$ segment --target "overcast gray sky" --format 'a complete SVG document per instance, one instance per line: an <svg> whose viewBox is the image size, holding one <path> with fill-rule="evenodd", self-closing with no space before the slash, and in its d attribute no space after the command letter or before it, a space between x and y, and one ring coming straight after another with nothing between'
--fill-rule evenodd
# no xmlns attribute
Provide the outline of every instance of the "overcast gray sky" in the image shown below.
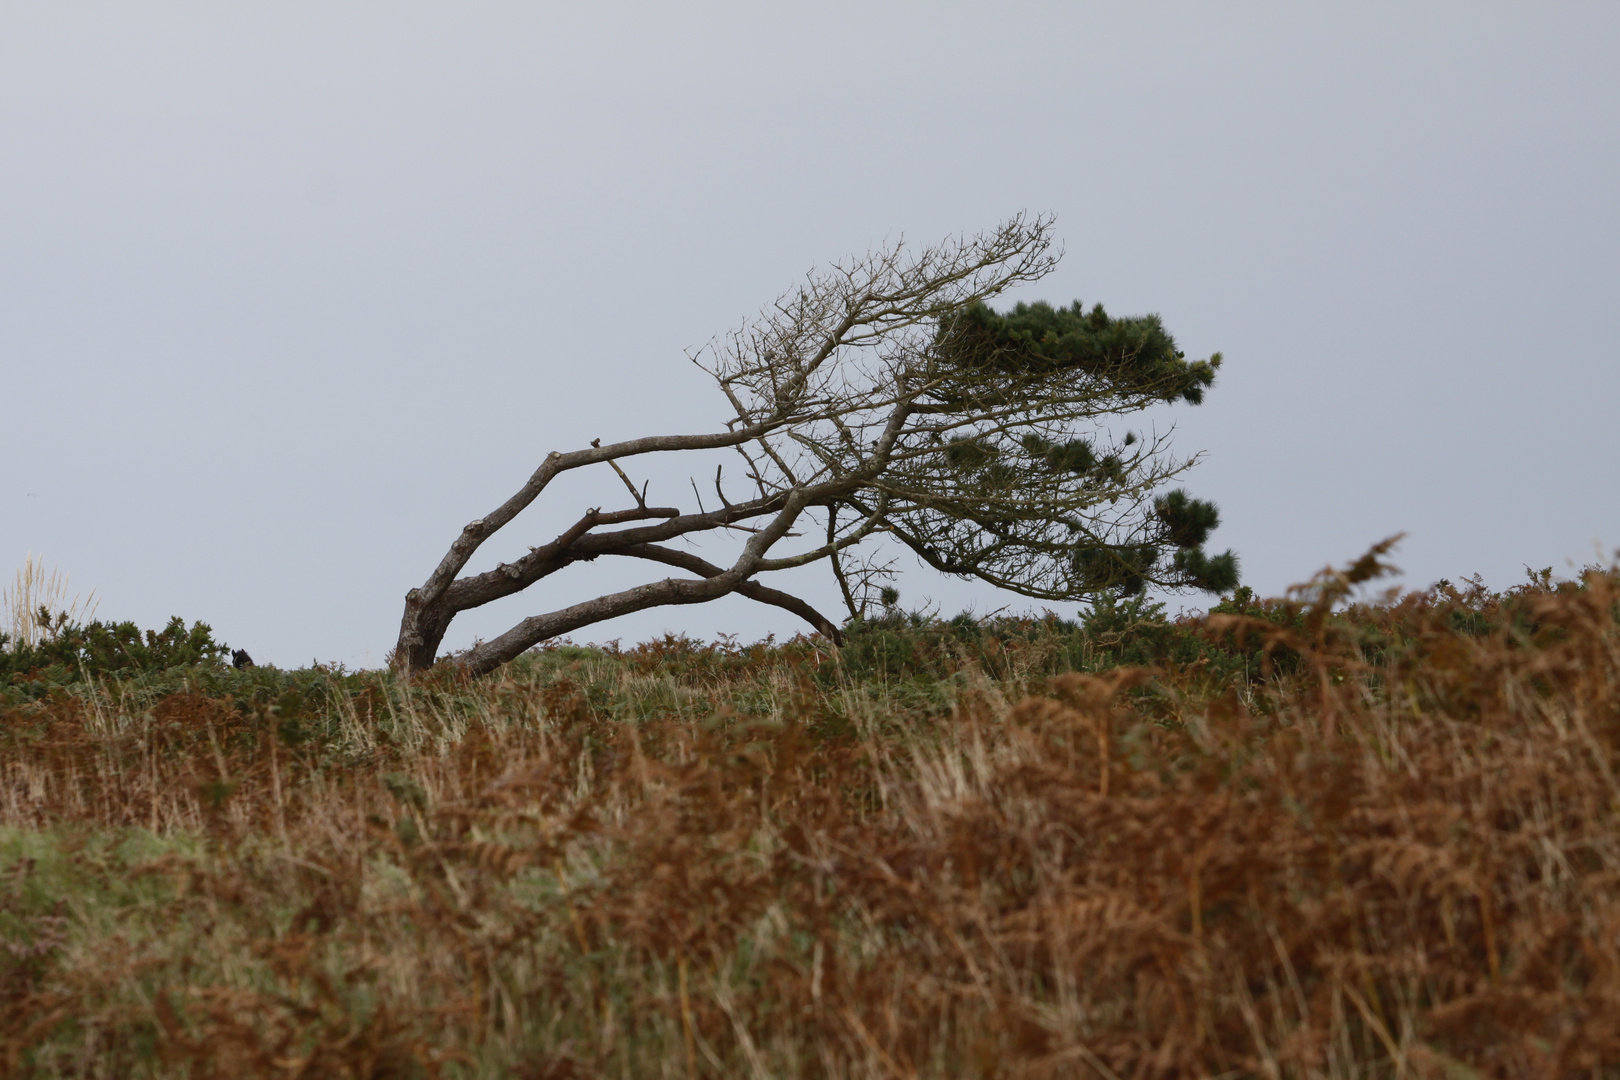
<svg viewBox="0 0 1620 1080"><path fill-rule="evenodd" d="M1620 265L1620 4L1232 4L93 4L0 3L0 563L39 551L101 597L100 615L158 625L171 613L202 620L264 662L378 664L392 644L404 591L422 580L462 525L505 499L549 451L642 434L701 430L724 418L720 395L683 353L742 321L814 266L902 235L921 241L988 227L1019 209L1055 212L1067 254L1059 271L1018 298L1103 302L1113 314L1160 313L1189 355L1223 351L1228 363L1203 407L1168 410L1178 450L1206 455L1185 486L1223 509L1213 547L1238 550L1248 584L1272 593L1399 530L1409 585L1477 572L1500 588L1547 564L1560 573L1620 544L1615 323ZM737 600L630 617L581 636L797 632L787 613ZM462 617L446 642L451 648L649 570L591 565L588 574ZM578 486L520 519L475 568L551 537L550 524L615 496L607 473L602 496ZM1037 607L915 569L899 582L907 604ZM835 594L820 569L802 587L831 611ZM659 475L668 502L685 487Z"/></svg>

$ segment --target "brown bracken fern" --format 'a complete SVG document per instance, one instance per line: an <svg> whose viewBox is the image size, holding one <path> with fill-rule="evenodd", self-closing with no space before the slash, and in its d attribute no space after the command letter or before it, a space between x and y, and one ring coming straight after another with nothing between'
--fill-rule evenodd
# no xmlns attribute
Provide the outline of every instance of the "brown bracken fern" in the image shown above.
<svg viewBox="0 0 1620 1080"><path fill-rule="evenodd" d="M1375 575L1381 553L1285 601L1180 627L1215 651L1263 648L1269 663L1214 677L1211 662L1059 672L1040 665L1040 641L1004 654L995 672L968 658L938 679L852 679L832 646L805 641L741 648L668 640L630 650L554 649L486 681L336 677L322 704L99 685L11 710L0 725L0 1068L18 1076L534 1077L1620 1077L1620 645L1614 571L1497 594L1448 586L1375 604L1350 605L1350 586Z"/></svg>

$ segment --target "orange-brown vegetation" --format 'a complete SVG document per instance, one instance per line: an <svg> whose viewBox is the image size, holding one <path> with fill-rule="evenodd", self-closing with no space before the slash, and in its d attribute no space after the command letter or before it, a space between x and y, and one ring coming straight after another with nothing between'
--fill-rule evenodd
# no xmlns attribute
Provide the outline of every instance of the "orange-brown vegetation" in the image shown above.
<svg viewBox="0 0 1620 1080"><path fill-rule="evenodd" d="M1038 636L993 664L964 660L937 677L853 678L829 645L723 648L673 640L626 652L564 649L525 658L491 679L330 675L321 694L288 691L273 700L213 690L93 684L9 709L0 726L0 1069L19 1076L534 1077L1620 1077L1620 579L1611 571L1499 595L1446 589L1345 609L1347 585L1376 571L1375 561L1324 578L1298 599L1178 625L1205 650L1193 661L1053 673Z"/></svg>

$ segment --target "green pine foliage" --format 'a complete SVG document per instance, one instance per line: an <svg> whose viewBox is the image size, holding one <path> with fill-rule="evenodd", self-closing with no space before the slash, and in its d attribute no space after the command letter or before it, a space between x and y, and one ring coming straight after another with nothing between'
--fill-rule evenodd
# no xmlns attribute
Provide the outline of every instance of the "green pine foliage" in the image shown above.
<svg viewBox="0 0 1620 1080"><path fill-rule="evenodd" d="M1148 500L1147 493L1165 479L1159 446L1144 447L1133 431L1113 439L1103 430L1086 431L1017 419L1024 401L1086 400L1089 416L1126 413L1164 403L1200 404L1221 365L1221 355L1190 361L1156 315L1114 318L1097 304L1088 311L1078 300L1067 307L1025 302L999 313L981 301L943 320L935 342L943 373L931 393L939 410L990 410L1006 418L1000 425L957 435L941 446L931 483L978 503L977 512L925 515L895 533L939 570L976 576L1043 600L1137 597L1150 585L1228 594L1240 584L1239 563L1233 552L1210 553L1204 547L1220 520L1216 505L1178 490ZM1117 505L1122 500L1144 500L1147 513L1127 529L1094 527L1092 507ZM1052 567L1032 576L1031 567Z"/></svg>
<svg viewBox="0 0 1620 1080"><path fill-rule="evenodd" d="M1113 318L1098 303L1087 313L1079 300L1061 309L1045 302L1019 303L1010 312L998 313L982 302L966 307L941 329L941 344L967 372L1045 377L1083 375L1105 378L1125 392L1145 393L1166 401L1182 400L1192 405L1201 403L1205 389L1212 385L1222 357L1217 353L1206 361L1188 361L1157 315Z"/></svg>

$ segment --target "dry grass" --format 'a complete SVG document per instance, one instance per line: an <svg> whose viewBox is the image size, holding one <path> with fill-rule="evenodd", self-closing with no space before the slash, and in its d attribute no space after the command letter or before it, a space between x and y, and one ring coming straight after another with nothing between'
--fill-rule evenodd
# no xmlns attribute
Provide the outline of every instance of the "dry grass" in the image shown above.
<svg viewBox="0 0 1620 1080"><path fill-rule="evenodd" d="M8 636L11 647L35 645L51 633L50 628L41 624L38 614L42 608L47 612L52 626L86 622L93 618L97 605L93 589L90 595L75 594L68 599L69 579L56 567L47 574L42 556L37 558L29 551L22 566L16 573L11 588L0 592L0 631Z"/></svg>
<svg viewBox="0 0 1620 1080"><path fill-rule="evenodd" d="M940 684L853 684L830 677L831 654L803 644L695 664L671 643L620 655L563 650L472 685L443 674L403 687L380 675L334 683L325 703L248 704L194 691L145 696L131 685L61 695L0 720L0 1069L37 1076L518 1077L1517 1077L1620 1076L1620 657L1615 574L1590 573L1582 587L1525 589L1513 611L1441 593L1289 627L1231 616L1206 629L1213 638L1246 633L1297 659L1263 680L1213 680L1200 668L988 677L970 665Z"/></svg>

